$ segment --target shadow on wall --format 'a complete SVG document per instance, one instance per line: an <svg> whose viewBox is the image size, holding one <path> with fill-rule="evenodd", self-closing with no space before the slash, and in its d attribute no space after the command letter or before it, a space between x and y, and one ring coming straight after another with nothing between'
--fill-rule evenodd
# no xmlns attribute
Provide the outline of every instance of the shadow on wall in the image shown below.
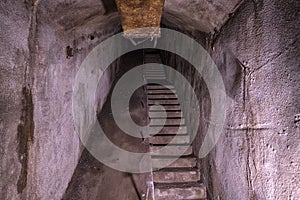
<svg viewBox="0 0 300 200"><path fill-rule="evenodd" d="M147 184L151 178L149 173L141 174L130 174L112 169L106 166L96 159L85 149L83 152L74 174L63 198L64 200L87 199L93 200L104 199L140 199L147 194ZM99 83L97 93L100 94L98 100L98 109L97 118L107 138L120 148L132 152L136 152L143 153L148 152L148 144L141 138L136 138L128 135L121 130L116 124L112 115L111 106L111 96L115 85L124 73L136 66L142 64L143 60L141 51L136 51L124 55L113 63L105 73L106 74ZM135 91L130 100L129 109L133 121L142 126L146 126L148 117L146 102L146 94L144 88L141 87ZM92 146L95 139L92 135L87 142ZM111 85L111 89L107 90L107 84L109 81ZM105 92L108 92L107 99L103 98ZM113 74L115 78L110 78Z"/></svg>
<svg viewBox="0 0 300 200"><path fill-rule="evenodd" d="M175 69L183 75L190 83L194 89L196 94L199 101L200 111L198 132L193 143L193 148L196 155L199 152L208 129L210 123L211 107L211 103L210 94L208 90L207 86L205 82L201 76L193 66L184 59L177 55L175 55L170 52L162 51L163 64L170 66ZM243 93L243 88L244 84L243 77L246 72L246 68L235 56L229 49L222 51L223 53L219 55L218 63L215 63L218 67L223 78L224 83L227 95L229 99L234 99L237 94ZM217 189L221 194L225 189L221 183L222 181L216 170L217 166L218 167L214 157L215 153L214 154L215 149L209 154L209 155L202 159L198 160L198 166L201 171L203 181L207 187L208 197L213 200L219 194L213 194ZM189 116L185 116L186 120L192 120ZM226 104L228 102L223 102Z"/></svg>

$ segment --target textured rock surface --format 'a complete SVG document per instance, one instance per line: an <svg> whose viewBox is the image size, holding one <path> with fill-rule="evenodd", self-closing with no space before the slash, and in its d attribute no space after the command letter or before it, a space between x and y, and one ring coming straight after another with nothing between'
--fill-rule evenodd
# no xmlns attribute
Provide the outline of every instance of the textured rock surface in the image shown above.
<svg viewBox="0 0 300 200"><path fill-rule="evenodd" d="M222 74L228 96L227 109L227 120L217 146L213 150L206 158L202 159L200 163L204 180L208 188L209 198L216 199L299 199L300 193L297 184L300 180L299 171L299 126L294 118L299 112L299 84L300 80L299 43L299 2L288 3L284 1L246 1L209 44L206 45ZM206 131L210 116L210 99L208 90L201 78L190 68L188 63L173 55L169 55L164 58L165 62L175 67L187 77L196 90L201 108L199 134L194 143L195 152L199 151ZM201 42L201 37L193 35L197 39Z"/></svg>
<svg viewBox="0 0 300 200"><path fill-rule="evenodd" d="M165 5L163 22L170 25L172 24L181 29L186 30L196 30L208 33L213 33L215 28L219 30L229 17L239 5L242 0L230 0L232 1L216 0L212 1L206 0L194 0L190 1L174 0L166 0Z"/></svg>
<svg viewBox="0 0 300 200"><path fill-rule="evenodd" d="M29 127L25 120L25 116L28 116L25 108L26 104L26 95L30 100L30 95L28 96L21 92L25 87L27 92L27 88L25 84L25 72L29 64L29 46L28 42L30 22L30 13L25 4L15 1L8 1L5 6L3 1L0 4L0 28L0 47L1 51L0 62L0 78L1 82L0 87L0 135L1 139L0 148L0 185L1 191L0 193L1 199L18 199L18 192L21 192L26 185L26 179L27 175L26 168L28 161L28 150L27 139L25 134L23 138L18 136L18 133L29 133L26 129ZM25 148L20 148L22 143ZM14 11L18 9L18 13ZM21 115L24 116L21 120ZM22 166L25 169L22 171ZM19 186L17 190L17 185Z"/></svg>
<svg viewBox="0 0 300 200"><path fill-rule="evenodd" d="M299 86L300 80L300 68L299 35L300 31L299 16L300 2L296 1L291 2L266 0L253 2L248 1L241 7L232 20L228 22L212 45L212 54L223 75L228 95L227 123L223 134L215 150L211 155L206 174L211 174L205 179L212 183L214 197L220 196L225 199L299 199L300 191L298 185L300 178L299 174L300 152L299 146L300 134L299 126L294 121L294 116L300 112ZM209 172L209 166L216 169Z"/></svg>
<svg viewBox="0 0 300 200"><path fill-rule="evenodd" d="M104 39L120 30L117 20L110 24L111 15L104 16L101 5L87 4L80 3L71 5L56 1L51 1L51 6L47 0L33 6L33 1L18 2L14 1L3 1L1 5L1 50L3 54L1 58L1 121L0 125L1 135L1 164L0 168L1 178L1 199L61 199L76 167L82 148L74 129L72 114L72 89L76 73L81 63L90 50L97 44ZM104 102L113 78L111 72L107 71L101 84L105 85L100 92L99 101ZM78 11L87 14L80 19ZM95 17L89 17L94 12ZM83 9L86 5L89 5L87 9Z"/></svg>
<svg viewBox="0 0 300 200"><path fill-rule="evenodd" d="M83 200L88 199L92 200L105 199L121 199L128 200L145 198L147 194L147 184L151 178L149 173L139 174L132 174L115 170L106 166L96 159L85 149L83 152L68 188L63 198L65 200ZM148 152L148 145L140 138L131 137L122 131L116 124L112 116L110 93L109 97L98 116L99 121L104 132L111 141L116 145L121 148L131 152ZM132 117L135 122L141 125L145 125L147 121L147 112L146 107L141 105L146 105L146 95L143 88L139 88L133 95L130 102L130 112ZM132 56L129 60L137 61L139 59L132 59ZM126 68L123 63L122 68ZM124 62L128 64L129 62Z"/></svg>

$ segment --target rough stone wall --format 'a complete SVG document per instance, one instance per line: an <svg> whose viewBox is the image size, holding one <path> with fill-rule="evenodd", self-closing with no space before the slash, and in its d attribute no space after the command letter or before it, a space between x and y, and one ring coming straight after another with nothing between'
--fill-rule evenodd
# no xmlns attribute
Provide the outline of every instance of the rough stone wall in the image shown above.
<svg viewBox="0 0 300 200"><path fill-rule="evenodd" d="M151 180L150 173L138 174L132 174L116 170L106 166L95 158L85 149L83 152L71 181L63 198L65 200L86 199L93 200L106 199L110 200L125 199L131 200L140 199L145 199L147 194L148 184ZM118 126L114 120L111 109L111 96L114 89L111 89L107 99L98 115L98 119L102 129L110 141L119 148L132 152L137 152L141 153L149 150L148 142L144 141L143 139L130 136L122 131ZM135 91L130 100L129 107L129 111L134 122L142 126L146 126L148 119L148 115L146 106L146 94L144 88L142 87ZM119 69L115 75L113 86L117 83L124 73L136 66L143 64L143 51L133 51L120 57L114 65L118 63ZM95 138L95 136L91 136L89 143L91 146L99 138ZM102 98L98 105L102 105Z"/></svg>
<svg viewBox="0 0 300 200"><path fill-rule="evenodd" d="M165 0L165 4L163 16L163 22L167 22L173 24L182 29L191 31L196 30L200 30L207 33L212 33L216 30L219 30L224 23L240 4L243 0L233 0L229 1L223 0L213 0L215 1L207 0L195 0L191 1L177 0Z"/></svg>
<svg viewBox="0 0 300 200"><path fill-rule="evenodd" d="M227 106L227 120L217 145L210 154L199 162L203 178L208 188L209 199L300 199L300 193L298 185L300 180L299 171L299 149L300 133L299 129L300 97L300 68L299 35L300 31L299 20L300 3L296 1L261 1L245 1L233 16L212 39L210 45L206 47L210 52L221 72L226 89L226 93L228 97ZM206 87L200 76L194 73L190 68L189 64L176 56L166 54L164 61L175 68L186 76L194 87L198 96L201 110L199 131L194 143L195 152L199 151L208 126L210 111L210 97Z"/></svg>
<svg viewBox="0 0 300 200"><path fill-rule="evenodd" d="M263 0L258 1L246 1L235 15L222 29L220 35L216 37L212 44L212 56L222 72L228 96L227 109L227 121L221 138L215 149L210 156L206 170L211 166L213 172L207 174L206 180L211 182L211 190L213 199L265 199L300 199L300 193L298 185L300 179L299 173L300 153L299 143L300 139L299 122L295 122L295 116L300 113L300 87L300 67L299 36L300 30L299 15L300 5L299 1Z"/></svg>
<svg viewBox="0 0 300 200"><path fill-rule="evenodd" d="M27 166L28 151L29 145L29 140L31 132L31 110L26 110L25 106L31 104L31 95L26 84L26 71L29 65L29 44L28 44L30 21L30 15L29 6L18 1L11 1L5 2L1 1L0 6L0 47L1 51L0 62L0 78L1 82L0 87L0 135L1 139L0 144L0 185L1 191L0 193L1 199L18 199L18 193L22 191L26 180L26 170L21 169Z"/></svg>
<svg viewBox="0 0 300 200"><path fill-rule="evenodd" d="M88 20L74 23L74 27L63 28L62 24L70 25L67 21L77 17L78 12L66 19L57 20L52 16L59 15L55 12L60 8L60 14L65 13L76 7L68 4L57 6L55 1L50 3L56 11L49 9L49 2L45 1L40 2L27 1L23 2L5 1L1 3L1 50L4 54L1 58L1 121L0 125L1 135L1 164L0 168L1 176L1 199L60 199L65 191L72 176L82 150L82 147L74 128L72 114L72 93L75 76L81 63L93 47L111 35L119 31L120 27L114 17L110 16L105 20L94 17L92 21L88 17L81 20ZM104 86L99 98L104 102L115 73L109 70L104 75L105 79L101 82Z"/></svg>

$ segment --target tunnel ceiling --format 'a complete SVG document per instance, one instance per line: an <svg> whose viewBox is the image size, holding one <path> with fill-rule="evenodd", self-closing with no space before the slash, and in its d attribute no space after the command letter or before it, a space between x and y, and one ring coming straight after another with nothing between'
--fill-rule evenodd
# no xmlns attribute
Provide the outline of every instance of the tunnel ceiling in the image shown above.
<svg viewBox="0 0 300 200"><path fill-rule="evenodd" d="M167 25L175 26L184 30L195 30L208 33L213 32L215 28L218 29L222 26L229 17L230 13L233 13L240 4L242 0L195 0L166 0L163 13L162 22ZM117 11L116 2L109 0L85 0L77 1L55 0L50 1L43 1L41 14L43 14L66 30L70 30L81 26L89 24L91 29L103 27L110 25L114 26L120 22L120 18Z"/></svg>
<svg viewBox="0 0 300 200"><path fill-rule="evenodd" d="M208 33L213 32L215 28L219 29L225 22L229 18L229 14L233 12L241 4L242 0L189 0L165 0L165 7L163 17L163 22L172 24L182 29L193 30L197 30Z"/></svg>

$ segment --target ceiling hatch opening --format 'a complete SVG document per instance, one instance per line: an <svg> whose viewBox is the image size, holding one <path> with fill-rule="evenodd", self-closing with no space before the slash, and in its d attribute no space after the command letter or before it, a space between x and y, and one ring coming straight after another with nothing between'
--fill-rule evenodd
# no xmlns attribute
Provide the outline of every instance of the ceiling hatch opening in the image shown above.
<svg viewBox="0 0 300 200"><path fill-rule="evenodd" d="M117 6L120 14L123 31L123 36L129 39L136 45L141 43L149 39L153 40L159 38L161 33L160 30L160 26L161 18L165 1L166 0L151 0L153 1L145 0L135 0L131 1L125 0L117 0Z"/></svg>

